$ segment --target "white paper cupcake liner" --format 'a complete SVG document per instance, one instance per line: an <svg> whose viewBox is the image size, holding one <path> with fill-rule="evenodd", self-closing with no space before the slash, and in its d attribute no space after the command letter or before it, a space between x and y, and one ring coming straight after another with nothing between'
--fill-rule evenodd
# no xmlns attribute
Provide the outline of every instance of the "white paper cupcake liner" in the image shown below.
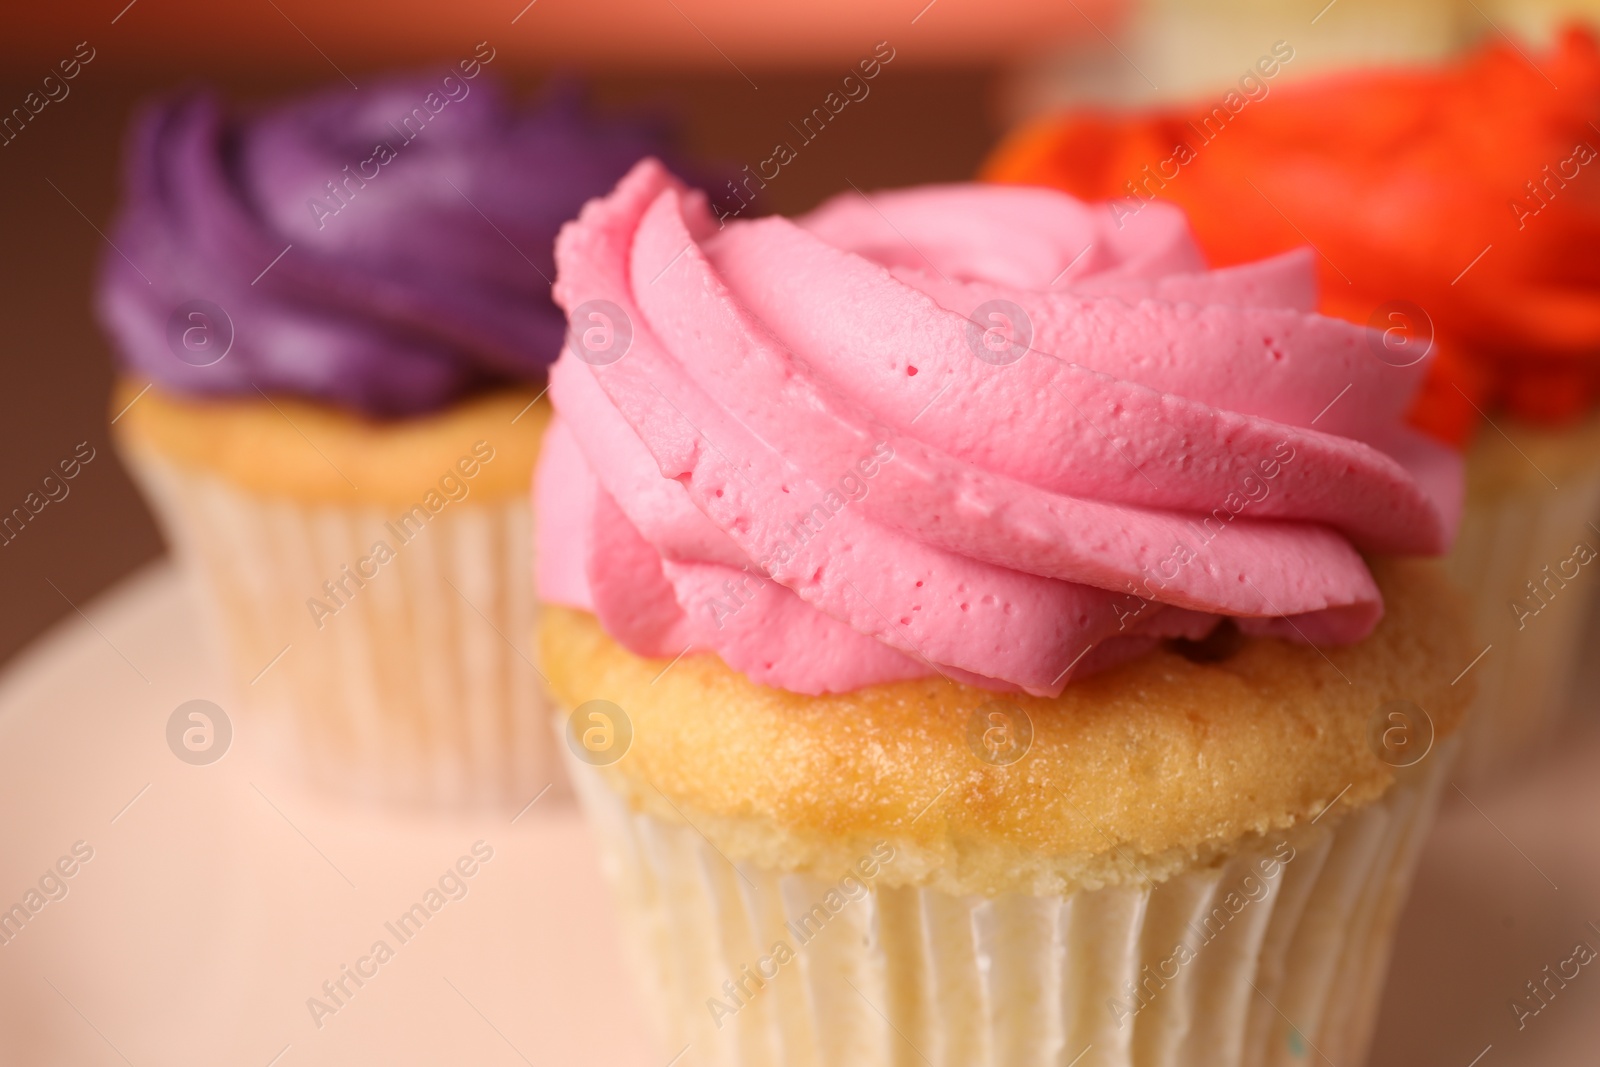
<svg viewBox="0 0 1600 1067"><path fill-rule="evenodd" d="M406 541L396 523L404 507L310 503L252 493L214 475L180 466L140 449L128 457L174 548L195 580L239 703L288 769L337 794L404 806L521 806L551 782L565 783L546 725L547 707L528 645L534 622L529 500L524 496L451 502ZM347 576L382 541L394 557L362 568L376 574L362 584ZM344 583L336 598L323 583ZM313 599L334 613L312 611Z"/></svg>
<svg viewBox="0 0 1600 1067"><path fill-rule="evenodd" d="M1254 843L1217 867L1191 870L1161 883L1082 890L1062 896L959 897L932 890L805 874L786 874L731 862L692 827L635 811L591 767L571 764L574 783L596 829L648 1000L676 1064L730 1067L910 1067L1261 1067L1322 1061L1357 1066L1366 1056L1396 920L1455 749L1452 738L1370 807Z"/></svg>
<svg viewBox="0 0 1600 1067"><path fill-rule="evenodd" d="M1561 478L1559 491L1542 480L1498 493L1469 496L1455 547L1445 562L1451 577L1472 601L1478 649L1489 649L1470 671L1478 692L1467 719L1465 745L1458 774L1464 782L1481 783L1523 760L1553 736L1567 701L1591 606L1600 587L1600 558L1576 567L1576 577L1544 585L1546 565L1556 574L1580 542L1600 553L1600 537L1590 525L1600 514L1600 466ZM1518 601L1537 612L1520 619L1512 604ZM1529 592L1528 582L1541 586L1539 598Z"/></svg>

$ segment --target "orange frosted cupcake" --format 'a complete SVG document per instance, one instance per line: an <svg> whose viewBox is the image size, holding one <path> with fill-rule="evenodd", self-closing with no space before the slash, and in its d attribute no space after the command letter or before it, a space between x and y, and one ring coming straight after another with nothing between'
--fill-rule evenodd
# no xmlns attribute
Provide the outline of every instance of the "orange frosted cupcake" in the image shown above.
<svg viewBox="0 0 1600 1067"><path fill-rule="evenodd" d="M1574 30L1530 62L1509 45L1495 44L1440 70L1355 73L1273 88L1270 97L1244 105L1243 98L1137 114L1079 113L1047 119L1015 133L983 171L992 180L1058 187L1082 196L1111 199L1118 216L1130 220L1158 199L1185 207L1209 260L1222 266L1309 245L1316 250L1324 311L1383 331L1372 357L1396 364L1437 356L1410 418L1415 425L1468 451L1468 504L1450 567L1474 599L1484 656L1474 668L1482 694L1466 761L1477 775L1524 752L1548 735L1563 701L1595 582L1585 562L1600 546L1600 417L1600 261L1588 251L1600 233L1600 185L1588 180L1600 140L1590 121L1600 110L1600 49L1589 34Z"/></svg>

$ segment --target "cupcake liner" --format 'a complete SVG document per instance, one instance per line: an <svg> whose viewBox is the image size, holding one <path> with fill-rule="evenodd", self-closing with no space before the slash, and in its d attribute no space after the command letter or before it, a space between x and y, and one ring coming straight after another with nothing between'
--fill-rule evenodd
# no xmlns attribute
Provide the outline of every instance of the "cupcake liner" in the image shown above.
<svg viewBox="0 0 1600 1067"><path fill-rule="evenodd" d="M1547 565L1555 572L1581 542L1600 552L1600 535L1588 524L1600 516L1600 464L1559 476L1559 491L1543 480L1469 495L1455 547L1445 562L1451 577L1471 598L1479 646L1490 650L1471 669L1478 693L1469 713L1460 775L1464 782L1483 782L1526 758L1553 737L1566 703L1595 591L1600 588L1600 559L1579 566L1576 578L1551 582L1536 599L1526 583L1543 583ZM1538 611L1520 619L1514 602Z"/></svg>
<svg viewBox="0 0 1600 1067"><path fill-rule="evenodd" d="M400 806L520 806L561 775L544 722L546 704L525 644L534 622L529 502L521 495L450 503L418 531L398 525L400 505L309 503L246 491L227 480L168 461L147 449L128 449L131 466L197 586L240 705L252 715L264 741L287 768L331 792ZM393 556L378 564L373 550L382 541Z"/></svg>
<svg viewBox="0 0 1600 1067"><path fill-rule="evenodd" d="M1453 738L1401 778L1381 800L1357 811L1251 842L1219 865L1192 869L1162 882L1083 889L1063 895L960 896L893 882L882 852L833 875L786 873L730 861L693 827L634 810L592 767L571 763L574 785L597 831L646 996L666 1039L663 1049L681 1064L810 1067L926 1064L930 1067L1068 1067L1262 1067L1320 1059L1356 1065L1365 1057L1397 917L1457 745Z"/></svg>

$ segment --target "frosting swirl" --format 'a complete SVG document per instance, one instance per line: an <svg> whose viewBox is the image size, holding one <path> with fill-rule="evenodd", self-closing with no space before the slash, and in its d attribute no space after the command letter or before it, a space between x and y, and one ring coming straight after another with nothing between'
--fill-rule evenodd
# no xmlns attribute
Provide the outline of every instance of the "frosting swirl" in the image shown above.
<svg viewBox="0 0 1600 1067"><path fill-rule="evenodd" d="M633 652L660 657L708 648L757 681L810 694L935 673L987 687L1056 694L1071 676L1141 652L1163 637L1203 637L1226 615L1244 630L1324 643L1359 640L1381 617L1381 597L1358 551L1435 554L1448 547L1461 504L1460 459L1403 425L1403 414L1426 366L1394 367L1375 356L1366 329L1314 314L1314 268L1305 252L1223 271L1206 271L1180 211L1156 204L1119 230L1109 210L1045 190L967 184L837 198L803 219L768 218L717 227L703 200L647 160L559 235L555 299L573 315L569 344L551 372L557 417L546 440L539 480L539 579L545 599L589 609Z"/></svg>
<svg viewBox="0 0 1600 1067"><path fill-rule="evenodd" d="M437 410L465 393L498 383L541 379L560 344L564 319L549 297L552 238L585 200L611 187L639 157L665 148L665 134L649 125L594 121L576 91L562 87L536 109L516 109L476 62L463 61L460 73L397 79L351 91L341 86L247 116L229 114L212 93L193 93L150 104L134 123L126 156L124 200L101 271L97 309L125 366L175 392L212 395L294 394L382 417ZM215 363L183 351L191 339L227 353ZM189 334L192 306L206 304Z"/></svg>

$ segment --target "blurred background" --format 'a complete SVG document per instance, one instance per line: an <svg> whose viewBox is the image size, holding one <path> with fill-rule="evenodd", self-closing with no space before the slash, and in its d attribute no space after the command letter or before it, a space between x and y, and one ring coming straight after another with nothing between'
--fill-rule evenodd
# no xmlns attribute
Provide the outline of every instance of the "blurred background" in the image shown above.
<svg viewBox="0 0 1600 1067"><path fill-rule="evenodd" d="M0 300L8 386L0 396L0 500L20 500L59 457L85 439L103 452L111 380L109 350L90 315L90 284L116 198L119 154L131 108L150 93L203 82L244 103L460 57L485 40L497 51L495 72L529 95L555 72L583 74L601 108L653 110L679 118L689 152L738 167L763 158L788 122L809 110L877 41L889 41L897 57L871 98L784 172L760 208L785 214L805 209L852 182L863 188L970 178L1008 125L1069 103L1137 103L1190 97L1233 82L1274 39L1293 40L1296 56L1284 80L1354 65L1441 59L1486 36L1541 41L1561 15L1556 5L1530 3L1238 2L1067 0L823 2L798 10L734 0L550 0L323 4L294 0L218 5L191 0L94 0L75 6L23 5L2 15L0 100L15 106L83 42L94 55L69 92L0 151L0 229L7 237ZM163 551L156 528L115 457L90 469L67 506L11 544L0 572L0 662L85 598Z"/></svg>
<svg viewBox="0 0 1600 1067"><path fill-rule="evenodd" d="M0 499L20 501L62 456L87 439L106 460L87 468L70 501L6 547L0 573L0 662L88 597L163 552L156 526L106 442L112 366L108 346L91 315L91 284L117 194L119 156L132 107L150 93L204 82L245 103L429 63L453 63L485 40L497 51L494 71L528 95L555 72L584 73L601 108L650 109L680 118L688 151L738 166L762 159L791 118L804 115L877 41L891 39L898 55L866 106L837 125L774 183L764 210L788 213L810 207L852 180L864 188L970 177L1001 131L999 91L1007 62L1020 57L1017 40L1044 42L1093 34L1089 17L1109 25L1119 15L1102 4L1016 3L984 6L941 0L913 24L921 5L832 2L793 12L735 2L584 3L543 0L527 5L488 3L330 4L283 0L238 5L126 0L65 8L25 5L0 16L0 99L16 105L85 40L95 55L61 100L0 151L0 230L7 238L0 295L6 380L0 403Z"/></svg>

